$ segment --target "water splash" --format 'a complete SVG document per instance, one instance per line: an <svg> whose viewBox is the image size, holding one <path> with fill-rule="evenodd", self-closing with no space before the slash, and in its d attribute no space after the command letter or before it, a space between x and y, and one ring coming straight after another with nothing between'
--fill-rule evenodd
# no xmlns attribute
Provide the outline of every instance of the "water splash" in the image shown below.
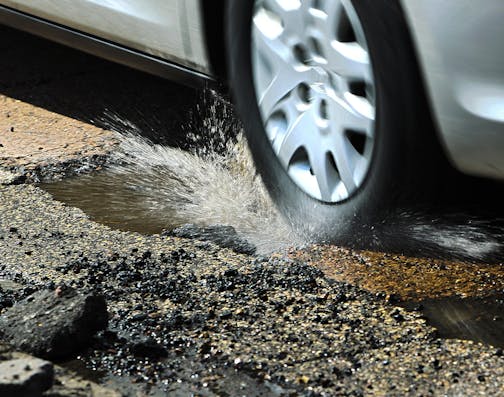
<svg viewBox="0 0 504 397"><path fill-rule="evenodd" d="M156 140L164 144L155 143L143 136L156 137L156 122L151 126L143 120L141 129L133 122L112 111L107 111L95 124L116 132L120 143L119 149L112 157L112 165L104 172L61 182L55 189L49 185L45 188L64 201L82 208L98 221L120 228L148 233L155 233L187 223L200 226L223 225L233 226L239 234L257 247L259 253L265 254L291 246L303 245L310 241L315 241L319 225L307 225L303 232L292 230L291 222L285 220L273 205L261 180L257 174L240 126L227 99L212 91L205 91L189 117L190 121L183 127L185 139L183 148L168 146L165 135ZM488 220L468 220L467 213L437 218L426 211L415 212L398 210L389 214L384 222L376 225L357 225L356 240L362 239L365 245L356 247L426 256L475 260L500 259L504 240L502 230L492 231Z"/></svg>
<svg viewBox="0 0 504 397"><path fill-rule="evenodd" d="M475 261L498 261L501 259L503 244L502 245L503 237L502 232L492 233L488 229L488 222L478 221L463 224L451 222L449 220L445 220L440 223L436 224L432 222L427 223L413 222L410 227L411 233L411 237L417 241L431 247L431 251L438 252L442 252L449 257Z"/></svg>
<svg viewBox="0 0 504 397"><path fill-rule="evenodd" d="M60 185L60 196L62 189L66 190L66 198L73 193L88 196L90 201L88 208L100 200L107 202L108 214L104 214L100 219L111 226L121 218L130 225L138 220L136 229L148 232L154 232L188 223L200 226L223 225L233 226L240 235L256 246L258 254L266 254L294 245L301 245L304 241L294 233L272 203L260 178L257 174L243 135L228 103L219 94L206 92L202 101L197 105L194 118L187 126L187 143L184 149L157 144L142 136L146 134L132 122L113 112L106 111L99 121L99 125L117 133L120 149L112 155L110 167L102 174L85 176L68 182L64 188ZM150 223L149 227L140 227L144 223ZM79 199L82 207L83 197Z"/></svg>
<svg viewBox="0 0 504 397"><path fill-rule="evenodd" d="M500 262L502 258L504 245L504 232L501 226L502 222L474 212L468 209L464 212L446 210L442 216L436 215L432 209L418 210L397 210L389 215L386 221L372 228L373 246L376 250L391 251L408 255L479 262Z"/></svg>
<svg viewBox="0 0 504 397"><path fill-rule="evenodd" d="M272 204L259 177L254 173L254 169L242 138L226 152L222 155L216 155L214 151L205 157L178 149L153 144L138 136L130 135L121 140L121 151L114 157L118 164L112 167L107 174L109 178L116 178L129 188L134 191L144 214L149 213L159 220L166 216L165 223L169 225L187 223L192 223L201 226L218 225L231 225L241 235L257 247L259 252L264 253L279 249L299 242L283 219Z"/></svg>

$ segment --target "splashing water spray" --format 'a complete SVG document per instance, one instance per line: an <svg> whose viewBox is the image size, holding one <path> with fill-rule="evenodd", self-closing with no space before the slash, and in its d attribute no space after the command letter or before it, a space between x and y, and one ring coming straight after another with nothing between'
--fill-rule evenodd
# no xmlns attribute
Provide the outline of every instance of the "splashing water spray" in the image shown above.
<svg viewBox="0 0 504 397"><path fill-rule="evenodd" d="M227 106L222 109L224 99L214 92L206 93L204 103L197 108L200 128L188 125L189 150L155 144L142 136L142 132L134 124L114 113L109 112L100 120L100 124L117 133L121 149L112 155L112 165L107 172L107 179L104 183L112 184L115 178L134 194L136 198L130 211L148 219L157 218L156 222L171 225L190 223L199 226L224 225L233 226L238 234L257 247L257 253L265 254L291 246L303 244L304 240L295 233L273 205L263 184L256 171L242 132L233 131L234 136L230 138L228 122L236 128L240 128Z"/></svg>
<svg viewBox="0 0 504 397"><path fill-rule="evenodd" d="M238 234L256 247L259 254L266 254L294 246L301 246L316 240L317 229L294 230L290 222L283 217L272 202L260 178L257 174L239 123L234 115L232 105L215 91L205 91L193 114L192 120L182 127L184 140L174 147L155 143L143 136L157 137L157 128L153 125L144 125L142 129L116 112L108 111L94 124L117 133L120 148L112 156L109 168L104 172L63 181L64 185L57 188L58 194L87 207L91 212L105 202L107 206L98 217L107 225L150 233L155 233L189 223L202 227L218 225L233 226ZM360 233L372 242L368 248L374 250L405 251L415 255L474 260L501 260L504 235L501 227L496 228L484 219L469 219L466 213L438 218L426 211L414 212L398 209L388 215L383 223L360 228ZM159 142L166 142L166 137L160 137Z"/></svg>

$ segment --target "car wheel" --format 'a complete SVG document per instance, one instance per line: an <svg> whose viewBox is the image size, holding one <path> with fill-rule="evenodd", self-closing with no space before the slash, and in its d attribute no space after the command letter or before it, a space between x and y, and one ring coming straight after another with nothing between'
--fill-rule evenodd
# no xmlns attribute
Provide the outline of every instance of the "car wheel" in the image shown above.
<svg viewBox="0 0 504 397"><path fill-rule="evenodd" d="M241 0L228 2L226 19L229 80L236 104L243 121L250 148L259 172L273 199L282 211L300 231L317 239L357 246L368 246L374 242L377 234L368 232L384 223L391 212L417 205L435 197L447 166L436 138L407 25L398 3L391 0Z"/></svg>

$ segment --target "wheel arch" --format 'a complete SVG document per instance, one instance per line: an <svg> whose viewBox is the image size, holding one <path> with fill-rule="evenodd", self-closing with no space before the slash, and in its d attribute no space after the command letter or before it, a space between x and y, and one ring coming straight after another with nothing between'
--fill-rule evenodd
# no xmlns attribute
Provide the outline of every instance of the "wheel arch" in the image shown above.
<svg viewBox="0 0 504 397"><path fill-rule="evenodd" d="M214 0L210 1L206 0L200 0L201 7L203 15L203 20L205 36L205 43L209 60L213 74L223 81L227 80L228 75L227 71L226 58L224 17L226 4L229 0Z"/></svg>

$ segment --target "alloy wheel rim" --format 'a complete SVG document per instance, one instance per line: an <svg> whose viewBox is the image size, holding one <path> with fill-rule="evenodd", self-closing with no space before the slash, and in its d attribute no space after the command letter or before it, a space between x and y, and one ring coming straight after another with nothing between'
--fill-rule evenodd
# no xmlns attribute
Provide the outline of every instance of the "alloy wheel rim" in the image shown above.
<svg viewBox="0 0 504 397"><path fill-rule="evenodd" d="M252 63L254 86L260 112L267 136L278 159L293 181L308 195L323 202L336 203L349 199L362 185L369 171L374 148L376 103L375 98L375 83L367 45L360 20L350 0L256 0L253 12L252 37Z"/></svg>

